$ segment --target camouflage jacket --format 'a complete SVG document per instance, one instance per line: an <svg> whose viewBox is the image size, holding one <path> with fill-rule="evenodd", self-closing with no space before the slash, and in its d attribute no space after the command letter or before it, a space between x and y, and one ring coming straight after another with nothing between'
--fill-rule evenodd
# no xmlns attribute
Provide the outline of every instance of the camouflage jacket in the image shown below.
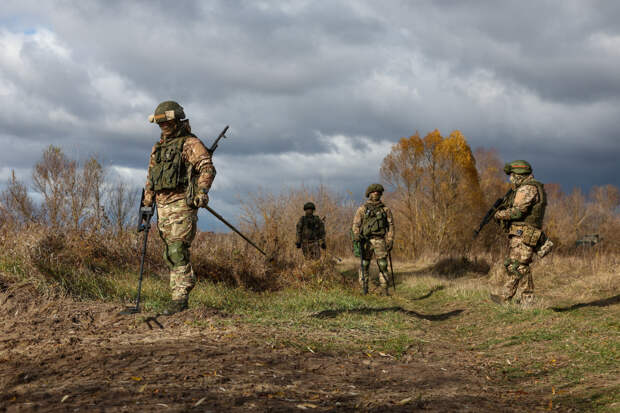
<svg viewBox="0 0 620 413"><path fill-rule="evenodd" d="M536 213L543 215L539 217L541 221L544 215L544 209L546 202L544 191L540 194L539 185L542 189L542 185L535 181L531 174L522 181L517 187L511 202L508 207L497 211L494 216L496 220L519 222L526 221L528 216L532 214L534 208L538 206L543 210Z"/></svg>
<svg viewBox="0 0 620 413"><path fill-rule="evenodd" d="M166 139L175 139L181 137L186 137L182 150L182 158L185 163L186 170L196 177L196 187L209 190L216 174L211 155L205 146L195 135L191 134L191 129L188 121L184 121L175 136L168 138L160 137L160 141L154 145L150 157L149 166L145 188L145 204L152 203L153 199L157 201L158 205L165 205L177 201L186 197L187 186L183 186L168 190L154 191L152 184L151 171L156 162L155 158L155 154L158 144L165 142Z"/></svg>
<svg viewBox="0 0 620 413"><path fill-rule="evenodd" d="M353 237L358 238L361 234L364 223L367 218L367 210L374 208L381 207L385 214L387 227L385 229L385 235L382 237L389 243L394 241L394 225L393 216L391 210L380 201L378 202L373 202L369 200L359 207L355 214L352 227Z"/></svg>
<svg viewBox="0 0 620 413"><path fill-rule="evenodd" d="M300 217L300 218L296 226L296 242L299 243L303 241L314 241L319 240L325 242L325 227L323 221L320 217L315 215L309 216L304 215Z"/></svg>

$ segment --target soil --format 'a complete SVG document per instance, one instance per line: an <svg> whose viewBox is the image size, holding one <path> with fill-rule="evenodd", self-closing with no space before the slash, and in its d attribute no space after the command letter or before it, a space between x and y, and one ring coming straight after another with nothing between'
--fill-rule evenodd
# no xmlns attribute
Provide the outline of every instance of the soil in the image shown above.
<svg viewBox="0 0 620 413"><path fill-rule="evenodd" d="M258 411L273 412L305 411L436 412L494 411L511 412L544 410L543 395L515 391L515 387L497 377L497 372L460 344L432 341L409 351L400 359L384 354L314 352L310 349L274 346L273 332L270 328L246 324L242 319L207 309L193 309L168 317L150 317L145 313L120 317L118 305L96 302L77 302L66 299L45 300L27 286L0 293L2 335L0 339L0 411L9 412L147 412L151 411L174 412ZM224 318L231 320L225 328L199 327L195 321L208 326L210 321Z"/></svg>

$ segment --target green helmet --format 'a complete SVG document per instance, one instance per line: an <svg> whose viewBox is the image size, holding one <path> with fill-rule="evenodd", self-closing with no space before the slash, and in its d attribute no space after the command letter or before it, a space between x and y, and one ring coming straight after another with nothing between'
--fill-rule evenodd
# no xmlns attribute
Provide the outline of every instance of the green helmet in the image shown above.
<svg viewBox="0 0 620 413"><path fill-rule="evenodd" d="M376 183L368 186L368 187L366 190L365 196L368 198L371 192L378 192L383 193L384 191L384 187L380 184Z"/></svg>
<svg viewBox="0 0 620 413"><path fill-rule="evenodd" d="M315 204L311 202L306 202L303 207L304 211L309 209L316 210L315 205Z"/></svg>
<svg viewBox="0 0 620 413"><path fill-rule="evenodd" d="M177 120L181 120L185 118L185 114L182 106L174 101L164 101L159 104L155 110L153 115L148 116L151 123L155 122L159 123L175 119Z"/></svg>
<svg viewBox="0 0 620 413"><path fill-rule="evenodd" d="M532 167L527 161L523 160L516 160L505 164L504 168L504 172L508 175L514 173L520 175L528 175L532 173Z"/></svg>

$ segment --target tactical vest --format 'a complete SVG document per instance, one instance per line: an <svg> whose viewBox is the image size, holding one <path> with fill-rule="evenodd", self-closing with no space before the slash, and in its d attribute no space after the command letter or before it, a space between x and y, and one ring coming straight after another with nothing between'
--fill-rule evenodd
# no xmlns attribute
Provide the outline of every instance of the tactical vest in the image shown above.
<svg viewBox="0 0 620 413"><path fill-rule="evenodd" d="M151 167L149 173L153 190L157 191L175 189L183 190L187 187L188 181L187 165L182 156L183 146L188 136L182 136L180 137L170 138L156 144L154 152L154 159L155 163Z"/></svg>
<svg viewBox="0 0 620 413"><path fill-rule="evenodd" d="M527 224L539 229L542 229L543 221L547 204L547 199L543 184L535 180L527 180L518 186L528 185L532 185L536 187L538 191L538 202L532 206L529 213L518 220L512 221L512 223L520 223ZM516 191L513 191L508 199L509 205L513 205L516 194Z"/></svg>
<svg viewBox="0 0 620 413"><path fill-rule="evenodd" d="M384 206L381 202L375 205L366 203L361 228L361 234L364 238L375 237L383 237L386 235L389 225L387 218L387 214L384 209Z"/></svg>
<svg viewBox="0 0 620 413"><path fill-rule="evenodd" d="M302 224L301 227L301 240L308 240L312 241L321 239L322 233L322 222L319 216L313 215L309 217L305 215L301 217Z"/></svg>

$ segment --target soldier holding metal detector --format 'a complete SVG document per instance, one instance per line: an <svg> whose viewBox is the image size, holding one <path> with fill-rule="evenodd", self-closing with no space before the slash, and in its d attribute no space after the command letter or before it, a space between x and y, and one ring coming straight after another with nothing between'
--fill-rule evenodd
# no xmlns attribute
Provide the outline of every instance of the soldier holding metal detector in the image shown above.
<svg viewBox="0 0 620 413"><path fill-rule="evenodd" d="M380 273L379 280L387 296L389 287L388 262L393 245L394 235L394 224L391 210L382 203L381 198L384 188L379 184L371 184L366 191L366 197L369 198L357 211L354 218L352 228L353 247L359 251L360 263L359 280L365 294L368 292L369 270L370 262L374 254L376 258ZM395 286L392 272L392 286Z"/></svg>
<svg viewBox="0 0 620 413"><path fill-rule="evenodd" d="M196 278L190 262L190 247L196 233L198 207L206 207L209 201L208 192L216 174L212 161L212 154L196 136L191 133L191 127L182 107L175 101L166 101L159 104L148 120L158 124L161 131L160 140L154 145L151 153L142 208L156 203L158 214L157 228L165 246L164 258L170 269L170 285L172 292L172 301L163 313L169 315L186 309L188 305L188 297L196 282Z"/></svg>
<svg viewBox="0 0 620 413"><path fill-rule="evenodd" d="M227 125L208 150L197 136L191 133L191 128L182 107L175 101L165 101L158 105L153 115L149 117L150 122L156 122L161 130L160 140L153 147L150 158L147 179L141 203L140 214L140 222L144 224L145 234L138 292L138 302L133 312L138 312L144 257L150 220L154 213L156 204L158 218L157 225L159 234L165 245L164 258L170 269L170 285L172 292L172 301L164 311L163 315L170 315L187 309L189 294L195 285L196 278L190 262L190 247L196 233L198 208L205 208L217 218L241 236L264 255L265 253L207 205L209 201L208 193L216 173L212 160L212 155L221 139L226 137Z"/></svg>

